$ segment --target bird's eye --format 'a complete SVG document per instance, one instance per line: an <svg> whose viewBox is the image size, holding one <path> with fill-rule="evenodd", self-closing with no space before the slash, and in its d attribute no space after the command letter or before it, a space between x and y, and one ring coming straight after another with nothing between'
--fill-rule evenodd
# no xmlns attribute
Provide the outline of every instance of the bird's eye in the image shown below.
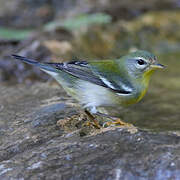
<svg viewBox="0 0 180 180"><path fill-rule="evenodd" d="M138 59L137 62L139 65L143 65L147 63L142 59Z"/></svg>

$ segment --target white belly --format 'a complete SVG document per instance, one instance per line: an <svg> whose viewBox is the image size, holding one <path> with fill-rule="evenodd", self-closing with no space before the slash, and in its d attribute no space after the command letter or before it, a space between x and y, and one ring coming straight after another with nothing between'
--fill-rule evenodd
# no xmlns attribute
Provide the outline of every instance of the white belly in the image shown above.
<svg viewBox="0 0 180 180"><path fill-rule="evenodd" d="M97 85L91 83L86 81L82 81L80 80L78 84L77 89L78 99L80 102L84 107L85 108L92 108L102 106L111 106L115 105L115 101L119 101L119 99L118 95L114 95L110 90L104 87ZM117 97L117 99L113 99ZM115 97L112 97L113 96Z"/></svg>

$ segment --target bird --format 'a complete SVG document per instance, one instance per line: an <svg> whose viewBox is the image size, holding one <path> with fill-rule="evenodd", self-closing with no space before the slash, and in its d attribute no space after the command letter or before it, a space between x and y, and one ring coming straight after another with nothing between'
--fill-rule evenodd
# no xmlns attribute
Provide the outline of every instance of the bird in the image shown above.
<svg viewBox="0 0 180 180"><path fill-rule="evenodd" d="M144 50L136 50L138 51L131 52L119 58L113 59L98 60L88 61L72 61L59 63L47 62L41 62L18 55L13 54L12 56L16 59L20 60L26 63L37 66L43 71L47 73L53 77L64 89L68 94L78 101L81 106L85 111L93 120L97 127L100 127L96 119L95 121L94 115L109 117L113 117L106 114L101 113L98 109L102 107L111 107L113 108L127 106L134 104L140 101L144 96L147 91L150 78L153 73L156 69L161 69L165 67L164 65L158 63L157 58L154 54ZM120 124L124 123L119 119Z"/></svg>

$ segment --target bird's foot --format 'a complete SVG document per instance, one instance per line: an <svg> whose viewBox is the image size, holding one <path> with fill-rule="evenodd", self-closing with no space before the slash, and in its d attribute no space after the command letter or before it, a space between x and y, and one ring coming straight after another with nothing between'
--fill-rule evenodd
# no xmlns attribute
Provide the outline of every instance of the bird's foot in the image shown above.
<svg viewBox="0 0 180 180"><path fill-rule="evenodd" d="M89 126L93 125L95 128L100 129L101 127L99 123L96 119L89 111L85 110L85 112L90 121L86 123L88 124L85 124Z"/></svg>
<svg viewBox="0 0 180 180"><path fill-rule="evenodd" d="M119 118L118 118L114 121L109 121L104 123L103 126L104 127L109 127L120 126L123 127L121 126L126 127L132 127L133 125L129 123L124 122Z"/></svg>
<svg viewBox="0 0 180 180"><path fill-rule="evenodd" d="M92 126L96 128L96 129L100 129L101 127L99 123L95 120L96 121L92 120L94 121L92 122L89 121L85 123L85 126L91 126L92 128Z"/></svg>

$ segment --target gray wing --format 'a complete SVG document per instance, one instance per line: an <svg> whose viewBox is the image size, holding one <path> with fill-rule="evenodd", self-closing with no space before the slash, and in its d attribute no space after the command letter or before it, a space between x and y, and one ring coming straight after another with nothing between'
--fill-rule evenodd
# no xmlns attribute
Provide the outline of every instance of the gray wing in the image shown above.
<svg viewBox="0 0 180 180"><path fill-rule="evenodd" d="M126 94L126 95L131 93L131 91L129 91L126 89L122 87L121 87L111 79L112 80L107 80L107 78L106 77L102 75L100 76L94 72L88 63L89 62L83 61L71 61L73 62L57 63L45 63L47 64L51 66L52 66L58 70L60 70L72 75L73 76L78 78L98 85L109 89L114 92L122 94Z"/></svg>
<svg viewBox="0 0 180 180"><path fill-rule="evenodd" d="M60 71L65 72L75 77L98 85L106 88L117 93L126 95L131 94L131 91L126 88L125 87L123 83L119 85L116 82L112 77L106 76L97 72L96 73L88 62L84 61L74 61L62 63L41 63L35 60L24 57L17 55L12 55L13 57L17 59L25 62L29 64L34 65L42 69L43 70L51 72L56 72L60 70ZM119 81L121 81L120 78Z"/></svg>

